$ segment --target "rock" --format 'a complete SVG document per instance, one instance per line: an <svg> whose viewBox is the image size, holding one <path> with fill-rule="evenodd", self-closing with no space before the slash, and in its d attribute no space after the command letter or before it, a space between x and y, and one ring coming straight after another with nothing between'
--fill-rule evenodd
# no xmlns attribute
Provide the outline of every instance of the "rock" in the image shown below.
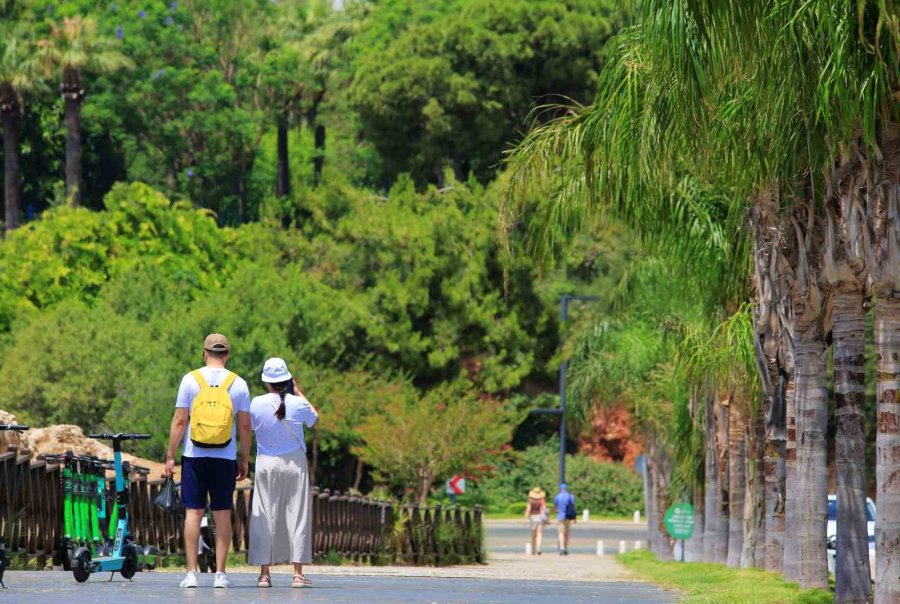
<svg viewBox="0 0 900 604"><path fill-rule="evenodd" d="M20 432L6 431L0 431L0 452L4 452L10 447L26 448L25 442L28 438L22 436ZM6 411L0 410L0 424L19 424L16 416Z"/></svg>

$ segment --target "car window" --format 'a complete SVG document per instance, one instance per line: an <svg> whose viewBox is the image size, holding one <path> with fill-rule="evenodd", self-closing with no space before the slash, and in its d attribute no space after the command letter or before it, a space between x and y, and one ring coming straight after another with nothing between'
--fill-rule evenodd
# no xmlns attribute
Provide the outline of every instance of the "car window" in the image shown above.
<svg viewBox="0 0 900 604"><path fill-rule="evenodd" d="M828 500L828 521L836 521L837 508L837 504L836 500ZM867 502L866 507L867 522L875 522L875 509L872 504Z"/></svg>

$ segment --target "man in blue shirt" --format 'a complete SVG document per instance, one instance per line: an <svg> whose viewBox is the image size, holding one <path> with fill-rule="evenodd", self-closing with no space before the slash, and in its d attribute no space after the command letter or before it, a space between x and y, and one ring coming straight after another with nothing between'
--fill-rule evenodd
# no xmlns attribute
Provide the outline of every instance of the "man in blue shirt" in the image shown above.
<svg viewBox="0 0 900 604"><path fill-rule="evenodd" d="M559 555L568 555L570 528L576 517L575 499L573 495L567 491L567 484L561 484L560 489L553 500L558 522L557 526L559 551Z"/></svg>

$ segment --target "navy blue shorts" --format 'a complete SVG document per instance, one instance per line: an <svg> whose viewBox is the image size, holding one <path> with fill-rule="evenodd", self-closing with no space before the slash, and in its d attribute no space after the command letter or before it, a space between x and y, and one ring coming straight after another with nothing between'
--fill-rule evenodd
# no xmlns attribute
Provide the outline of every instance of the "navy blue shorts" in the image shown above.
<svg viewBox="0 0 900 604"><path fill-rule="evenodd" d="M206 509L208 496L210 509L214 511L228 510L232 509L233 495L235 489L237 468L235 460L201 457L190 457L182 456L182 475L181 490L183 503L187 509Z"/></svg>

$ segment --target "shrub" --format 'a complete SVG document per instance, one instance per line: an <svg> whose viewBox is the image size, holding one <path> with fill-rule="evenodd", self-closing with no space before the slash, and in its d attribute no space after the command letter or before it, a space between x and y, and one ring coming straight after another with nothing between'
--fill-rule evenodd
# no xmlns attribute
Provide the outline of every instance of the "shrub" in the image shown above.
<svg viewBox="0 0 900 604"><path fill-rule="evenodd" d="M515 515L523 514L528 491L534 486L539 486L548 492L548 503L557 490L558 472L558 440L554 439L543 445L528 448L524 451L515 453L508 462L503 462L493 476L473 485L470 497L483 503L489 511L505 511ZM626 515L643 508L643 487L640 475L632 469L617 463L599 462L580 454L567 456L566 474L569 490L575 495L578 511L587 508L595 515Z"/></svg>

